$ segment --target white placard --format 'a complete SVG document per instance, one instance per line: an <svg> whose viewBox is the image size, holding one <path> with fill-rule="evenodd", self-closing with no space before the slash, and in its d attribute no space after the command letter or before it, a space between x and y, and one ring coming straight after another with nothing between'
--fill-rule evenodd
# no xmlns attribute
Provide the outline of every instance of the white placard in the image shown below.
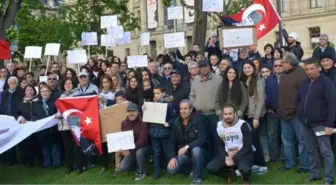
<svg viewBox="0 0 336 185"><path fill-rule="evenodd" d="M110 27L107 29L107 33L113 35L114 38L117 39L122 39L124 35L124 28L121 26L113 26L115 27Z"/></svg>
<svg viewBox="0 0 336 185"><path fill-rule="evenodd" d="M158 0L146 0L147 6L147 19L148 29L150 29L157 28L158 26Z"/></svg>
<svg viewBox="0 0 336 185"><path fill-rule="evenodd" d="M97 32L83 32L81 36L82 40L82 46L87 46L98 45Z"/></svg>
<svg viewBox="0 0 336 185"><path fill-rule="evenodd" d="M131 44L131 32L124 32L123 38L116 41L118 42L116 42L118 45Z"/></svg>
<svg viewBox="0 0 336 185"><path fill-rule="evenodd" d="M101 29L105 28L114 27L112 26L117 26L118 24L118 19L117 15L110 15L106 16L101 16Z"/></svg>
<svg viewBox="0 0 336 185"><path fill-rule="evenodd" d="M175 20L183 19L183 7L181 6L176 6L174 7L168 7L167 10L168 16L168 20L173 20L177 19Z"/></svg>
<svg viewBox="0 0 336 185"><path fill-rule="evenodd" d="M49 43L47 44L46 45L44 55L58 56L59 55L60 45L59 43Z"/></svg>
<svg viewBox="0 0 336 185"><path fill-rule="evenodd" d="M46 82L46 84L48 80L48 76L39 76L39 83L44 82Z"/></svg>
<svg viewBox="0 0 336 185"><path fill-rule="evenodd" d="M241 46L249 46L253 44L254 44L254 28L239 28L235 29L223 29L222 34L223 32L223 40L224 48L238 47Z"/></svg>
<svg viewBox="0 0 336 185"><path fill-rule="evenodd" d="M229 55L232 59L232 61L237 61L238 59L238 50L240 49L236 48L238 49L230 49L230 51Z"/></svg>
<svg viewBox="0 0 336 185"><path fill-rule="evenodd" d="M84 64L87 63L87 58L86 51L84 50L68 50L67 52L67 56L68 64L71 64L84 63Z"/></svg>
<svg viewBox="0 0 336 185"><path fill-rule="evenodd" d="M167 48L173 48L184 47L185 45L185 33L183 32L178 32L176 33L164 34L164 47Z"/></svg>
<svg viewBox="0 0 336 185"><path fill-rule="evenodd" d="M138 55L134 56L127 56L127 60L128 68L146 67L148 66L148 59L147 55Z"/></svg>
<svg viewBox="0 0 336 185"><path fill-rule="evenodd" d="M27 59L41 59L42 51L42 47L36 46L27 46L25 47L25 51L24 58Z"/></svg>
<svg viewBox="0 0 336 185"><path fill-rule="evenodd" d="M112 47L116 46L115 39L111 34L102 34L101 37L101 46Z"/></svg>
<svg viewBox="0 0 336 185"><path fill-rule="evenodd" d="M106 134L107 143L108 147L108 153L117 152L122 150L122 151L134 149L135 147L134 137L133 130L129 131L119 132L116 133Z"/></svg>
<svg viewBox="0 0 336 185"><path fill-rule="evenodd" d="M195 13L194 9L188 8L189 7L184 7L184 19L185 23L193 23L195 18ZM194 5L194 1L196 0L185 0L185 4L188 4L186 5L193 7Z"/></svg>
<svg viewBox="0 0 336 185"><path fill-rule="evenodd" d="M154 123L160 124L164 124L166 121L167 107L167 103L160 103L146 102L144 103L145 109L143 113L143 122Z"/></svg>
<svg viewBox="0 0 336 185"><path fill-rule="evenodd" d="M223 12L223 2L225 1L221 0L203 0L203 12Z"/></svg>
<svg viewBox="0 0 336 185"><path fill-rule="evenodd" d="M144 46L149 45L150 41L150 33L148 32L144 32L146 33L142 33L140 37L140 42L141 46Z"/></svg>

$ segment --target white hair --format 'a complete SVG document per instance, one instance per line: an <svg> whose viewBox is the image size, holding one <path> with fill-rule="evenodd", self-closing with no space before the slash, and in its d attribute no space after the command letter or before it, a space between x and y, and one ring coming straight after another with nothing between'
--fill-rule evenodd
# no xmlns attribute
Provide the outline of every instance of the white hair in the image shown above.
<svg viewBox="0 0 336 185"><path fill-rule="evenodd" d="M188 70L190 68L197 67L198 67L198 66L197 62L191 61L193 62L189 62L188 66Z"/></svg>
<svg viewBox="0 0 336 185"><path fill-rule="evenodd" d="M13 76L12 76L8 78L8 83L10 80L14 80L16 84L17 87L19 82L17 77Z"/></svg>

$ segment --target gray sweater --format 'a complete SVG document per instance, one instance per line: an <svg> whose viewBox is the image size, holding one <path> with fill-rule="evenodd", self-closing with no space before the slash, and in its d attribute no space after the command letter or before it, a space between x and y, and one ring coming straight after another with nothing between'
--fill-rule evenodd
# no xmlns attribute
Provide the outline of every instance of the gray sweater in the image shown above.
<svg viewBox="0 0 336 185"><path fill-rule="evenodd" d="M204 81L200 75L196 76L194 80L191 85L191 89L190 93L189 98L192 103L194 108L198 111L205 115L209 115L216 114L219 109L218 99L217 101L218 95L217 97L219 86L222 82L222 78L218 75L211 73L210 72L205 80Z"/></svg>
<svg viewBox="0 0 336 185"><path fill-rule="evenodd" d="M250 97L248 93L248 108L246 114L248 118L253 118L257 120L259 120L260 117L263 117L266 112L265 99L265 82L263 78L258 77L257 84L253 95L251 96ZM249 91L249 87L247 87L247 92Z"/></svg>

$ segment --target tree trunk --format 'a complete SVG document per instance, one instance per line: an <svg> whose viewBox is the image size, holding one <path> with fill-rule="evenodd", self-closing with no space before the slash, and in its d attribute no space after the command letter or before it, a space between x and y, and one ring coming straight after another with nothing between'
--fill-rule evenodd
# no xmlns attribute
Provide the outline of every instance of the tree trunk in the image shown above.
<svg viewBox="0 0 336 185"><path fill-rule="evenodd" d="M203 0L195 0L195 19L193 35L193 44L199 44L200 46L201 51L204 51L206 35L207 27L207 13L202 11L202 6Z"/></svg>

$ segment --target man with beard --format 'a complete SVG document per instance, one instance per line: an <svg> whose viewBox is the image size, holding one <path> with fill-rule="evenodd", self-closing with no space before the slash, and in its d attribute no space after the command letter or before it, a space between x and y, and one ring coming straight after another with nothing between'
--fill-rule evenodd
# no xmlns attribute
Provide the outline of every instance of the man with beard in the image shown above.
<svg viewBox="0 0 336 185"><path fill-rule="evenodd" d="M172 102L173 106L177 113L179 112L178 108L179 104L183 99L187 99L189 97L190 91L190 85L188 82L181 80L181 76L180 71L176 70L173 70L170 75L171 77L172 86L172 90L171 94L172 94L174 98Z"/></svg>
<svg viewBox="0 0 336 185"><path fill-rule="evenodd" d="M235 168L237 168L243 177L243 184L249 184L249 178L251 174L251 169L253 162L253 151L251 129L248 124L243 120L239 119L235 114L235 110L234 106L230 105L225 105L223 111L223 120L217 123L217 133L219 137L219 152L218 156L214 159L207 165L207 169L209 173L222 176L223 172L227 177L227 183L230 185L235 174ZM230 170L233 174L228 173Z"/></svg>
<svg viewBox="0 0 336 185"><path fill-rule="evenodd" d="M283 34L288 46L284 48L286 49L284 50L294 53L298 60L301 61L302 58L304 54L304 52L301 46L301 42L298 41L298 34L293 32L288 35L287 31L284 28L283 30Z"/></svg>

